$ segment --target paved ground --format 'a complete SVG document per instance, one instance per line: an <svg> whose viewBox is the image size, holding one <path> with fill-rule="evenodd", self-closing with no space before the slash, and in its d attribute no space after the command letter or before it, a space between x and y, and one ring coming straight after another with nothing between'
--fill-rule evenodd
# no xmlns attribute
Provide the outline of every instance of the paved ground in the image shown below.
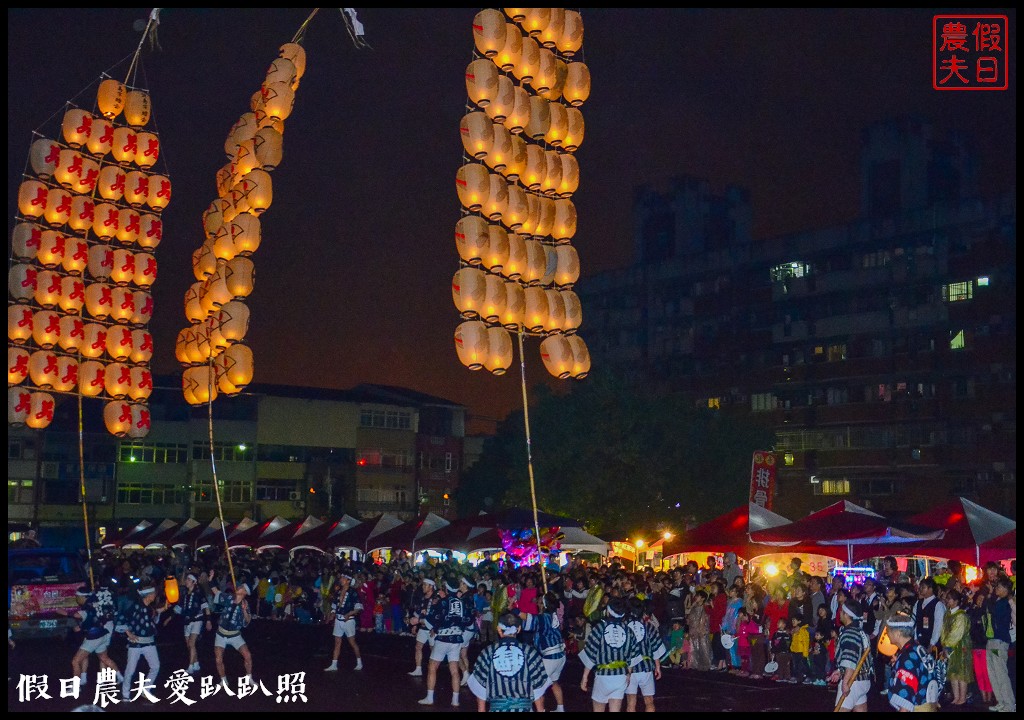
<svg viewBox="0 0 1024 720"><path fill-rule="evenodd" d="M348 647L343 647L339 673L325 673L332 641L329 626L309 626L273 621L255 621L245 633L255 656L255 676L271 694L269 698L261 691L243 699L227 697L221 692L201 700L199 678L189 687L185 696L197 702L187 708L192 711L237 712L281 711L285 706L300 711L368 712L475 711L475 698L464 689L460 709L450 708L451 679L443 667L438 676L435 707L422 707L416 702L425 695L425 679L406 675L413 665L413 637L361 633L357 639L362 649L365 669L356 673ZM705 673L667 669L657 687L657 711L717 712L832 711L835 694L825 688L783 684L765 680L755 681L722 673ZM9 656L8 711L66 711L94 699L96 659L91 660L89 684L85 686L79 699L61 698L61 678L71 677L70 660L76 646L71 640L25 640ZM144 699L106 708L111 712L186 711L182 702L172 703L165 682L174 670L185 667L187 659L177 619L161 631L159 646L162 667L153 694L160 699L155 705ZM577 659L570 659L562 678L567 711L590 711L590 700L578 689L582 666ZM305 704L279 703L278 682L281 674L305 672ZM24 674L47 675L49 699L19 700L19 677ZM201 675L214 675L212 637L204 636L200 641ZM238 653L228 650L228 672L233 680L243 672ZM117 640L110 655L123 669L125 656L123 641ZM873 710L889 709L883 698L875 696L870 704ZM555 707L549 695L549 710Z"/></svg>

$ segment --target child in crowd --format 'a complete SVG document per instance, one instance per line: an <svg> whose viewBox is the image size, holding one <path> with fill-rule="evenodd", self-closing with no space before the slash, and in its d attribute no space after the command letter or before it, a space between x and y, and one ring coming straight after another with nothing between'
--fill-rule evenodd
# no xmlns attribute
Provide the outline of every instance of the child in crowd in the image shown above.
<svg viewBox="0 0 1024 720"><path fill-rule="evenodd" d="M752 672L751 659L752 652L751 637L760 635L760 626L750 616L749 612L745 609L739 609L737 617L737 635L736 646L740 662L740 675L747 676Z"/></svg>
<svg viewBox="0 0 1024 720"><path fill-rule="evenodd" d="M791 637L785 617L777 620L777 628L771 637L771 652L772 661L778 665L774 673L774 680L782 682L794 682L791 672L792 668Z"/></svg>
<svg viewBox="0 0 1024 720"><path fill-rule="evenodd" d="M381 634L385 632L384 599L384 595L377 595L374 608L374 626L375 632Z"/></svg>
<svg viewBox="0 0 1024 720"><path fill-rule="evenodd" d="M829 673L828 650L828 641L825 634L822 629L816 628L814 634L814 638L811 644L809 659L810 659L810 676L814 685L822 686L826 684L826 678Z"/></svg>
<svg viewBox="0 0 1024 720"><path fill-rule="evenodd" d="M672 618L671 625L671 629L666 639L666 645L668 649L668 657L665 665L672 666L681 666L685 667L688 663L688 649L686 649L687 640L685 635L685 631L682 618Z"/></svg>
<svg viewBox="0 0 1024 720"><path fill-rule="evenodd" d="M793 677L798 682L810 683L809 672L809 658L811 642L808 626L800 617L792 617L791 622L791 637L790 648L792 655Z"/></svg>

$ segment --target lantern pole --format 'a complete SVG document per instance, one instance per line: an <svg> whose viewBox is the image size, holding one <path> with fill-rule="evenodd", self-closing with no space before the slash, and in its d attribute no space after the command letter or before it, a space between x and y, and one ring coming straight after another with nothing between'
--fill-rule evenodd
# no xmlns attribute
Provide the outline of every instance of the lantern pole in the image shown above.
<svg viewBox="0 0 1024 720"><path fill-rule="evenodd" d="M538 562L540 566L544 595L548 591L545 566L543 560L542 554L534 476L532 461L531 438L528 413L528 408L525 369L525 358L523 337L524 332L521 326L518 333L518 343L520 359L522 395L523 396L524 420L528 468L534 523L535 538L538 552Z"/></svg>
<svg viewBox="0 0 1024 720"><path fill-rule="evenodd" d="M79 462L80 497L82 506L84 535L87 554L87 561L90 589L95 592L95 584L91 543L91 534L89 524L85 482L84 463L84 440L83 417L83 402L82 395L79 391L77 395L78 403L78 440Z"/></svg>
<svg viewBox="0 0 1024 720"><path fill-rule="evenodd" d="M208 364L209 369L208 380L208 431L212 481L216 499L219 519L221 523L221 528L232 587L234 589L237 585L227 537L219 488L217 479L214 448L212 406L213 408L213 379L215 374L212 356Z"/></svg>

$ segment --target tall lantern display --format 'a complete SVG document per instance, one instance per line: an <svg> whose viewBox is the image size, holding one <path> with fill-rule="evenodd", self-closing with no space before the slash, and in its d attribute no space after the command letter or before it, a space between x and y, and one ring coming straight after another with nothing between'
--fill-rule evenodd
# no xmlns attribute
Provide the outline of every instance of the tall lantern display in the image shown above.
<svg viewBox="0 0 1024 720"><path fill-rule="evenodd" d="M155 249L161 236L161 214L171 200L170 180L161 166L159 138L152 124L153 111L148 90L108 77L98 79L92 89L93 107L77 107L68 101L40 131L44 138L31 142L19 193L13 248L15 259L9 271L9 383L16 382L23 393L9 409L9 422L39 429L47 427L62 396L95 398L105 402L104 418L109 431L118 436L144 437L149 429L149 412L145 404L151 384L152 341L147 326L153 310L150 292L157 276ZM30 314L32 333L26 333L25 312ZM119 400L131 388L131 402Z"/></svg>
<svg viewBox="0 0 1024 720"><path fill-rule="evenodd" d="M583 140L583 107L590 94L590 72L582 57L583 26L579 12L560 8L482 9L471 21L473 56L466 70L467 104L459 128L464 150L461 166L457 168L455 188L462 214L454 227L459 268L453 282L453 302L462 321L454 335L458 360L471 370L485 369L500 376L512 363L512 337L517 334L544 339L540 354L547 370L558 379L583 379L590 371L590 354L577 332L583 318L578 297L572 290L580 276L579 255L573 244L576 236L576 211L572 197L579 185L579 166L575 154Z"/></svg>
<svg viewBox="0 0 1024 720"><path fill-rule="evenodd" d="M200 220L202 242L191 255L196 281L185 295L184 313L188 323L179 333L174 354L183 367L182 393L191 406L212 402L220 395L230 396L242 391L254 378L253 350L244 342L250 316L246 299L255 286L255 255L261 242L261 216L273 202L272 172L282 160L284 123L294 109L295 96L306 67L306 54L298 40L282 45L252 97L251 104L228 131L223 149L229 161L214 177L215 196ZM145 254L137 254L149 267L156 268Z"/></svg>

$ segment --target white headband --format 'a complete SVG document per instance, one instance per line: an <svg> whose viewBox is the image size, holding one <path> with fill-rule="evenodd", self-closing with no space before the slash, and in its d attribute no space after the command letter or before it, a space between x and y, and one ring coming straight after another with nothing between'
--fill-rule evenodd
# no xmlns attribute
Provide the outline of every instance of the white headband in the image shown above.
<svg viewBox="0 0 1024 720"><path fill-rule="evenodd" d="M889 619L886 623L887 627L893 628L898 630L906 628L911 630L915 625L912 618L908 618L905 620Z"/></svg>
<svg viewBox="0 0 1024 720"><path fill-rule="evenodd" d="M499 622L498 625L499 629L503 635L514 635L519 632L519 628L514 625L506 625Z"/></svg>
<svg viewBox="0 0 1024 720"><path fill-rule="evenodd" d="M424 578L422 582L429 585L436 588L436 584L434 580L428 578Z"/></svg>
<svg viewBox="0 0 1024 720"><path fill-rule="evenodd" d="M147 588L143 588L139 591L140 595L146 595L155 593L155 588L151 587L145 587Z"/></svg>
<svg viewBox="0 0 1024 720"><path fill-rule="evenodd" d="M847 613L851 618L858 621L862 620L862 616L857 613L848 605L844 604L842 607L843 611Z"/></svg>
<svg viewBox="0 0 1024 720"><path fill-rule="evenodd" d="M186 580L190 579L197 582L198 578L194 574L190 573L186 575Z"/></svg>
<svg viewBox="0 0 1024 720"><path fill-rule="evenodd" d="M607 610L608 614L615 618L622 618L624 614L625 613L621 613L617 612L610 607L608 607Z"/></svg>

